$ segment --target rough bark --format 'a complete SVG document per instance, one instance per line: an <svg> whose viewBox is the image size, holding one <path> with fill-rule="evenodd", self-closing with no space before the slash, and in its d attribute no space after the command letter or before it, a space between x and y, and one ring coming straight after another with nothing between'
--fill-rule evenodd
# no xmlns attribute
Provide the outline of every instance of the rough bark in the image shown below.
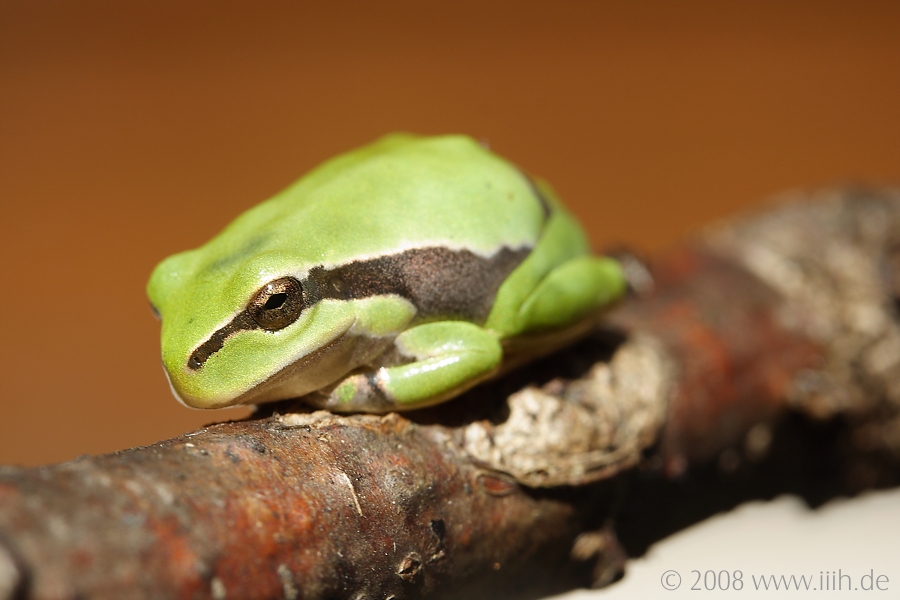
<svg viewBox="0 0 900 600"><path fill-rule="evenodd" d="M651 263L652 285L638 264L629 264L638 293L609 315L603 328L576 345L437 408L400 416L337 416L292 405L266 406L250 420L218 424L153 445L46 467L0 469L0 598L420 598L535 597L581 585L603 585L615 580L626 560L669 532L746 499L796 491L814 504L835 495L896 483L900 461L900 340L895 301L900 284L900 193L840 190L795 197L761 215L724 224Z"/></svg>

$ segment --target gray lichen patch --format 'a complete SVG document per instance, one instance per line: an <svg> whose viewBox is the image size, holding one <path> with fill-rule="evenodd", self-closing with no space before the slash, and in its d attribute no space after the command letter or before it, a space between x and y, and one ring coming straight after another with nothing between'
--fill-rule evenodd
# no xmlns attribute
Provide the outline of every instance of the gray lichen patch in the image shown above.
<svg viewBox="0 0 900 600"><path fill-rule="evenodd" d="M727 223L711 231L705 241L719 252L735 259L784 297L778 316L783 325L823 344L827 349L826 357L819 368L803 370L794 380L790 402L798 411L822 420L840 415L869 422L856 424L855 442L860 448L881 449L900 455L895 433L900 425L900 323L898 319L898 299L900 295L900 190L862 190L853 188L825 190L810 194L798 192L777 198L786 204L753 219Z"/></svg>
<svg viewBox="0 0 900 600"><path fill-rule="evenodd" d="M828 346L829 356L821 368L800 374L795 383L792 401L800 410L823 419L841 413L858 412L882 400L900 408L900 330L896 316L896 283L891 281L893 258L900 243L900 194L896 191L869 191L838 188L809 194L798 192L775 199L786 204L754 219L728 223L711 231L705 240L718 251L735 259L785 298L778 315L784 325Z"/></svg>
<svg viewBox="0 0 900 600"><path fill-rule="evenodd" d="M488 467L511 474L522 484L533 487L580 484L601 479L638 462L643 450L653 444L665 416L668 398L674 377L674 367L660 344L651 336L635 335L619 348L609 363L597 363L584 378L572 381L554 380L541 388L529 387L509 396L509 417L498 425L485 420L472 423L461 430L461 443L468 454Z"/></svg>

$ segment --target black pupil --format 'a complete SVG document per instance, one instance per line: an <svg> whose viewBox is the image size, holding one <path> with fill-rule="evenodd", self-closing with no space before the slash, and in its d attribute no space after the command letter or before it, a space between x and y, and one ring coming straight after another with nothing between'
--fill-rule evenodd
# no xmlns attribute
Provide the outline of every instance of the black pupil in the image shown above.
<svg viewBox="0 0 900 600"><path fill-rule="evenodd" d="M277 293L279 294L274 294L268 298L263 307L266 310L271 310L279 308L284 304L287 298L287 293Z"/></svg>

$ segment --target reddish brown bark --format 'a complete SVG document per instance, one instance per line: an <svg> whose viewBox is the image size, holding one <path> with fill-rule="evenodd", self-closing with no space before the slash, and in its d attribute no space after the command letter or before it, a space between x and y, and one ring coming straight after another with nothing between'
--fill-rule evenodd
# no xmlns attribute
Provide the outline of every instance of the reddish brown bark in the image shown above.
<svg viewBox="0 0 900 600"><path fill-rule="evenodd" d="M679 474L693 461L715 457L723 449L741 440L750 429L762 423L770 423L784 414L789 396L789 389L797 373L818 366L827 350L825 346L782 326L777 320L777 308L782 300L775 292L737 264L694 247L686 247L673 253L654 270L660 291L640 303L624 308L613 320L631 329L650 330L664 341L670 352L679 357L680 374L677 380L661 446L670 474Z"/></svg>
<svg viewBox="0 0 900 600"><path fill-rule="evenodd" d="M570 503L524 493L509 478L475 467L446 442L440 428L419 427L397 416L333 418L325 416L305 424L288 425L278 418L210 426L207 430L151 446L41 469L6 474L0 491L6 536L15 554L31 568L34 597L310 598L407 596L450 577L473 581L507 580L523 561L540 557L567 537L569 544L583 527L577 510Z"/></svg>
<svg viewBox="0 0 900 600"><path fill-rule="evenodd" d="M303 598L532 597L577 586L609 584L625 562L624 544L632 553L680 526L744 499L794 491L816 499L896 481L900 459L900 333L895 316L894 249L900 238L900 197L896 193L822 192L809 204L776 209L756 218L728 224L655 261L655 289L629 300L609 316L605 330L552 357L437 408L403 416L334 416L282 404L243 422L219 424L150 446L41 468L0 470L0 598Z"/></svg>

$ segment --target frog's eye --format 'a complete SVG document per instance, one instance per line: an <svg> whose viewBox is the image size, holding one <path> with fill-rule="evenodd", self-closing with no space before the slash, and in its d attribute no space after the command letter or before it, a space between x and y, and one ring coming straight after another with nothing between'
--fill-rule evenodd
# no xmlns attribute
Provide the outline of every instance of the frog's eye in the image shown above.
<svg viewBox="0 0 900 600"><path fill-rule="evenodd" d="M262 328L269 331L276 331L284 328L297 320L303 308L302 288L299 281L292 277L285 277L269 282L260 289L249 302L247 310L252 319Z"/></svg>

